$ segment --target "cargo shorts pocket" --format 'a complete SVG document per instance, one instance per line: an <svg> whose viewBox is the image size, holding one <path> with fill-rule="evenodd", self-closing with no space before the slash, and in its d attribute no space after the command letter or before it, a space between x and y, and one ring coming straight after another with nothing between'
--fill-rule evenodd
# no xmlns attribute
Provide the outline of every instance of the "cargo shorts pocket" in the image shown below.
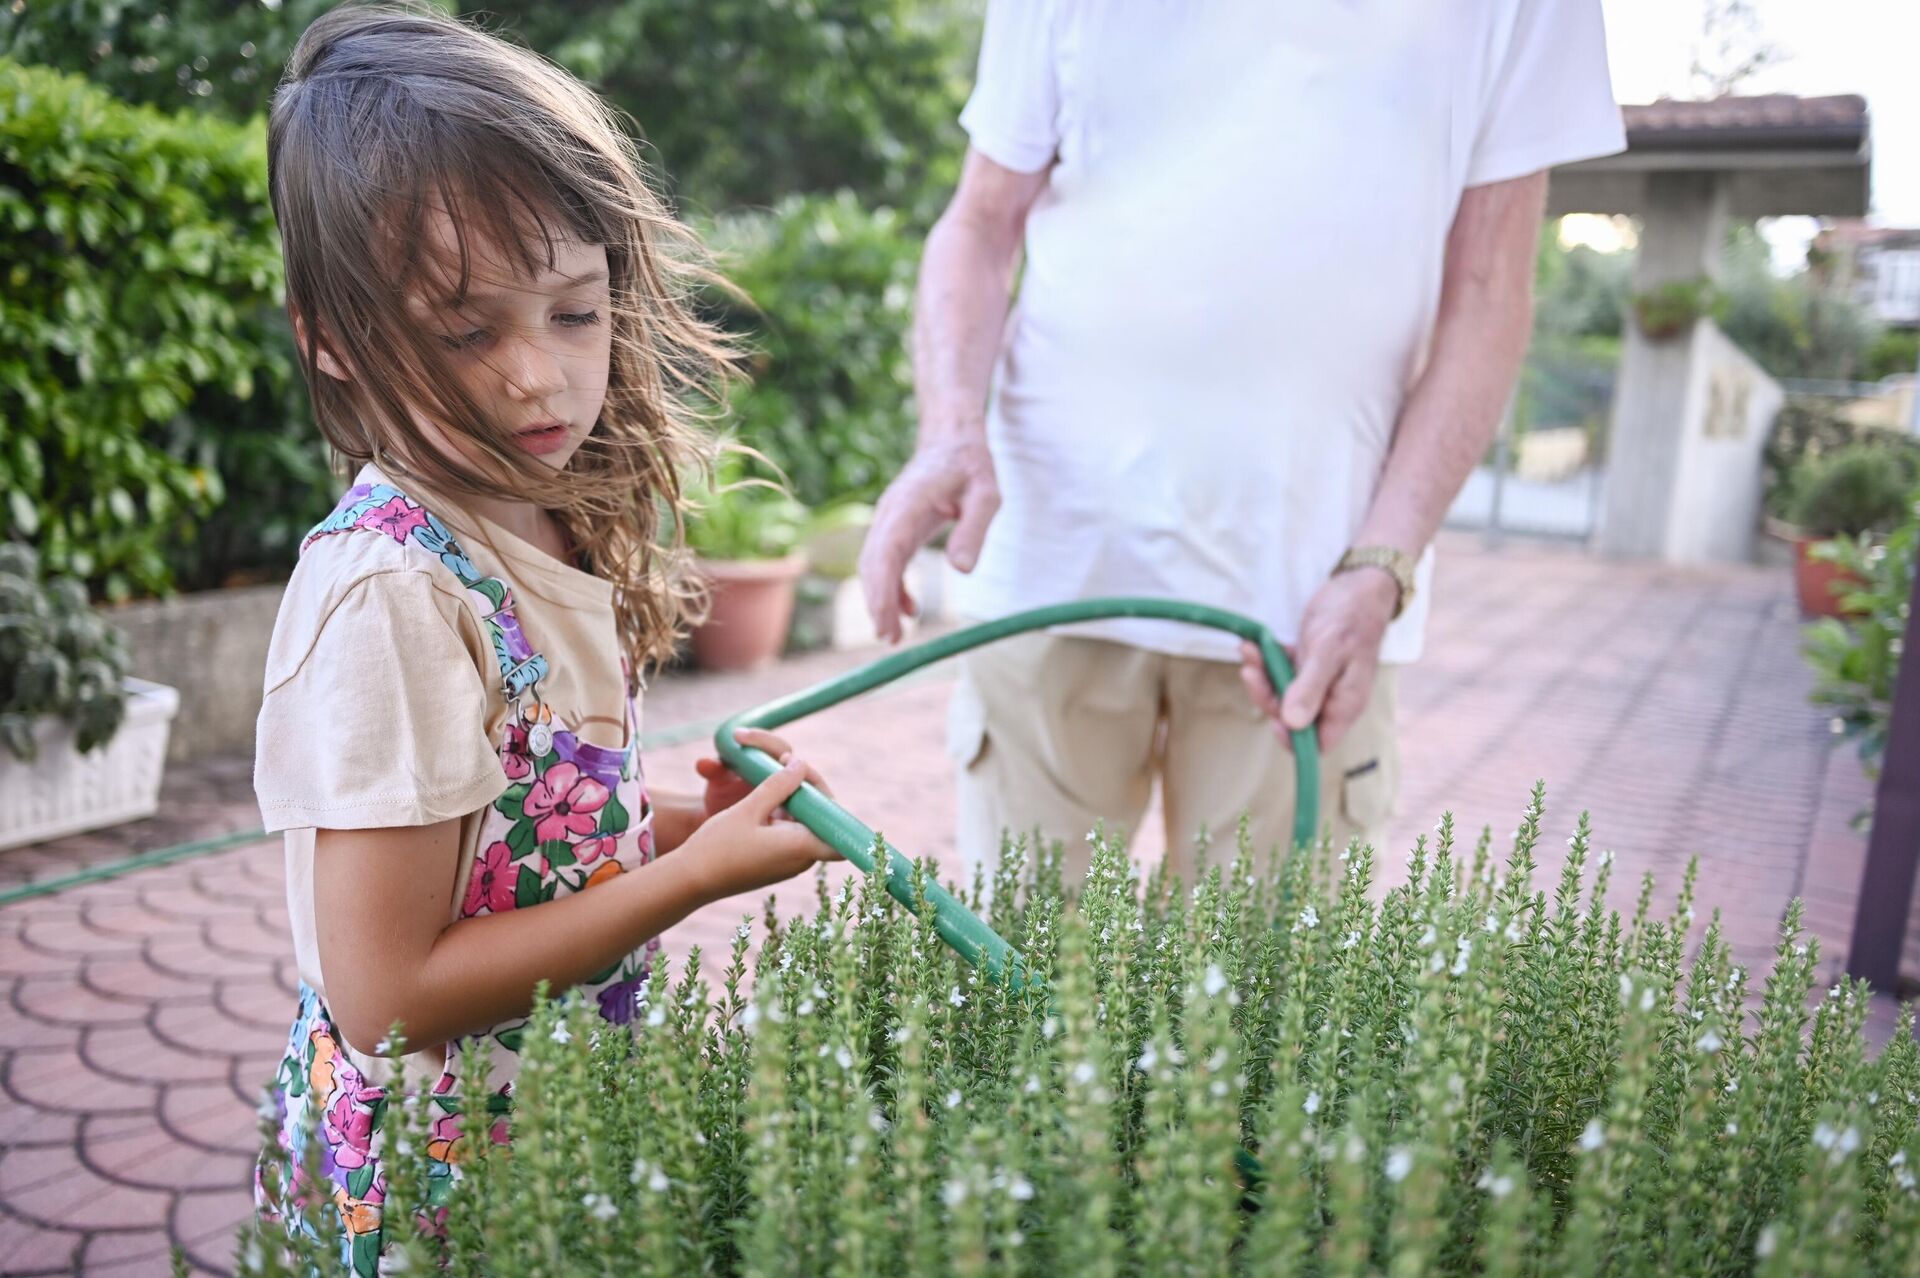
<svg viewBox="0 0 1920 1278"><path fill-rule="evenodd" d="M972 681L964 673L957 683L949 704L946 731L946 746L949 757L960 768L971 771L980 763L986 752L987 740L986 712L984 703Z"/></svg>
<svg viewBox="0 0 1920 1278"><path fill-rule="evenodd" d="M1397 780L1392 760L1383 754L1366 759L1346 769L1341 782L1341 807L1347 821L1355 830L1377 834L1390 818L1397 790Z"/></svg>

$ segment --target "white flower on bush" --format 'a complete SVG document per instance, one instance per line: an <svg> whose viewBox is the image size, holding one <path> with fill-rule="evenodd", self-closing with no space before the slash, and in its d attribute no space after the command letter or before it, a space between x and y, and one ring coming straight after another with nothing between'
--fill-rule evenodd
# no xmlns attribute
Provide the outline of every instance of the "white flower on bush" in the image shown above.
<svg viewBox="0 0 1920 1278"><path fill-rule="evenodd" d="M847 1047L843 1046L835 1051L834 1057L836 1062L843 1071L851 1070L855 1060Z"/></svg>
<svg viewBox="0 0 1920 1278"><path fill-rule="evenodd" d="M1581 1149L1588 1152L1592 1152L1601 1148L1605 1143L1605 1136L1603 1126L1597 1118L1589 1121L1582 1133L1579 1143Z"/></svg>
<svg viewBox="0 0 1920 1278"><path fill-rule="evenodd" d="M1210 963L1203 978L1202 988L1207 997L1215 997L1227 987L1227 979L1218 965Z"/></svg>
<svg viewBox="0 0 1920 1278"><path fill-rule="evenodd" d="M1071 1075L1074 1082L1082 1085L1090 1083L1096 1078L1097 1074L1096 1068L1091 1062L1081 1061L1074 1066Z"/></svg>
<svg viewBox="0 0 1920 1278"><path fill-rule="evenodd" d="M1316 1114L1321 1107L1322 1100L1319 1091L1310 1091L1303 1104L1303 1112L1310 1117Z"/></svg>
<svg viewBox="0 0 1920 1278"><path fill-rule="evenodd" d="M1490 1167L1482 1171L1476 1182L1477 1187L1488 1193L1495 1199L1504 1199L1516 1186L1511 1176L1503 1174L1496 1175Z"/></svg>
<svg viewBox="0 0 1920 1278"><path fill-rule="evenodd" d="M1696 1042L1696 1048L1703 1053L1710 1055L1716 1053L1724 1046L1724 1042L1719 1034L1712 1028L1708 1028Z"/></svg>
<svg viewBox="0 0 1920 1278"><path fill-rule="evenodd" d="M571 1033L564 1022L556 1022L550 1034L551 1041L557 1044L566 1045L571 1041Z"/></svg>
<svg viewBox="0 0 1920 1278"><path fill-rule="evenodd" d="M946 1182L942 1190L943 1201L950 1210L957 1209L964 1203L968 1195L968 1189L964 1181L957 1178Z"/></svg>
<svg viewBox="0 0 1920 1278"><path fill-rule="evenodd" d="M752 932L752 916L743 916L743 921L736 930L736 935L741 941L750 939Z"/></svg>
<svg viewBox="0 0 1920 1278"><path fill-rule="evenodd" d="M957 1108L962 1104L964 1099L960 1090L956 1089L950 1090L945 1099L946 1108L953 1109Z"/></svg>
<svg viewBox="0 0 1920 1278"><path fill-rule="evenodd" d="M1135 1063L1137 1069L1144 1073L1150 1072L1159 1061L1159 1054L1155 1044L1148 1042Z"/></svg>
<svg viewBox="0 0 1920 1278"><path fill-rule="evenodd" d="M1312 904L1308 904L1300 913L1292 929L1293 932L1298 932L1304 929L1310 930L1318 926L1319 918L1317 912Z"/></svg>
<svg viewBox="0 0 1920 1278"><path fill-rule="evenodd" d="M647 1026L656 1028L664 1024L666 1018L664 1008L657 1006L650 1009L646 1018Z"/></svg>
<svg viewBox="0 0 1920 1278"><path fill-rule="evenodd" d="M1384 1165L1384 1171L1389 1182L1397 1184L1403 1181L1412 1170L1413 1158L1411 1151L1403 1147L1396 1147L1390 1151Z"/></svg>
<svg viewBox="0 0 1920 1278"><path fill-rule="evenodd" d="M589 1192L583 1196L582 1203L590 1215L602 1222L614 1220L620 1211L610 1197L596 1192Z"/></svg>
<svg viewBox="0 0 1920 1278"><path fill-rule="evenodd" d="M967 1000L967 996L963 994L958 986L955 986L951 992L948 1001L951 1006L958 1008L963 1007Z"/></svg>

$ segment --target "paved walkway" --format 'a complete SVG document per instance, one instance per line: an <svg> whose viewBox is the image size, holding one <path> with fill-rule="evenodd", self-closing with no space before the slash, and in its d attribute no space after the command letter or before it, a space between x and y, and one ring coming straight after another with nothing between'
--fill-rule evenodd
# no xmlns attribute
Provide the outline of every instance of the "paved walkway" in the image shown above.
<svg viewBox="0 0 1920 1278"><path fill-rule="evenodd" d="M1652 870L1671 891L1689 854L1703 857L1702 904L1724 906L1731 936L1747 961L1764 962L1785 901L1803 894L1832 971L1844 949L1863 844L1847 823L1870 795L1849 753L1831 749L1824 717L1809 706L1786 574L1772 569L1684 571L1602 562L1575 550L1520 543L1489 551L1474 537L1445 539L1427 655L1402 681L1404 781L1387 860L1398 865L1412 839L1449 806L1466 825L1511 830L1536 776L1549 780L1549 821L1557 837L1590 807L1599 845L1617 852L1617 885ZM162 1274L169 1245L182 1246L198 1270L228 1272L233 1226L246 1214L258 1091L277 1058L294 997L277 845L266 842L0 908L0 1273ZM910 854L935 853L952 868L952 793L941 742L948 678L936 673L794 726L793 737L853 810ZM190 839L256 828L245 760L206 765L171 776L161 818L0 855L0 888ZM755 676L667 678L647 696L647 730L716 717L812 682L873 654L819 654ZM668 948L721 948L751 900L719 903L670 932ZM650 753L648 776L658 789L690 784L699 740ZM812 901L806 881L781 893L792 909Z"/></svg>

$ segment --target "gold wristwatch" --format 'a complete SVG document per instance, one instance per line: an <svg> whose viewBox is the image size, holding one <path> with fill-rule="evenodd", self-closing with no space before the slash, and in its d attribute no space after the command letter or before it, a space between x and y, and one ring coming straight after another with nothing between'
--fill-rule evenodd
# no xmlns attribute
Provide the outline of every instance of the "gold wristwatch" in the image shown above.
<svg viewBox="0 0 1920 1278"><path fill-rule="evenodd" d="M1393 616L1397 620L1415 595L1414 562L1408 555L1394 548L1383 546L1362 546L1348 549L1334 570L1336 574L1364 567L1376 567L1384 570L1392 576L1398 587L1398 598Z"/></svg>

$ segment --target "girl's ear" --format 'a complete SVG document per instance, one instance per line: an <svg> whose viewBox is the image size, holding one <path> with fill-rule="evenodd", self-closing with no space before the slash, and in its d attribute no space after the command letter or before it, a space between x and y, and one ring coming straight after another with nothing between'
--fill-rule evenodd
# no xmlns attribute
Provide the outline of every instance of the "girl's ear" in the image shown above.
<svg viewBox="0 0 1920 1278"><path fill-rule="evenodd" d="M353 380L351 373L332 353L326 341L322 339L317 354L318 367L328 375L343 382ZM298 310L290 307L289 311L298 349L304 352L308 342L306 322Z"/></svg>

